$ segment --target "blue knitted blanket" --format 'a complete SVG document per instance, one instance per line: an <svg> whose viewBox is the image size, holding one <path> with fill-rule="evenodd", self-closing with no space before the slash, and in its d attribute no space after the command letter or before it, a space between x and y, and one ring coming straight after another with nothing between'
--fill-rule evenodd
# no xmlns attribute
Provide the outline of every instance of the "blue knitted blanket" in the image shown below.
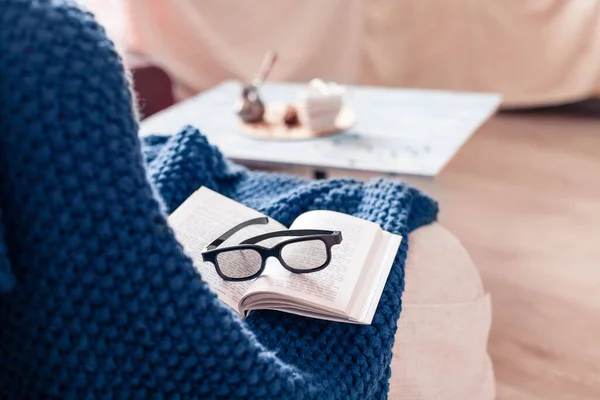
<svg viewBox="0 0 600 400"><path fill-rule="evenodd" d="M188 127L172 137L152 137L140 144L131 93L119 56L91 15L58 0L0 0L0 398L121 399L195 399L218 398L344 399L386 398L393 341L400 312L408 232L435 219L437 206L430 198L398 181L378 180L368 183L345 179L313 181L282 175L252 172L228 162L196 129ZM312 209L336 210L370 220L404 237L371 326L320 321L277 312L259 311L243 322L212 294L174 237L164 217L202 184L289 225L297 215Z"/></svg>

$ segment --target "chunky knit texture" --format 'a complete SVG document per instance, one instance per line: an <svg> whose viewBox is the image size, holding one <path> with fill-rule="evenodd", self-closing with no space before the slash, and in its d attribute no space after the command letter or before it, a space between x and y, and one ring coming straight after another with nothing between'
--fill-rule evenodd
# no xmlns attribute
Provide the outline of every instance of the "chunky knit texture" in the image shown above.
<svg viewBox="0 0 600 400"><path fill-rule="evenodd" d="M398 181L379 180L366 184L352 180L309 181L288 176L251 172L230 163L194 128L186 128L171 138L151 137L141 151L132 99L119 56L91 15L58 0L0 0L0 293L0 398L129 399L281 398L285 399L384 398L387 394L393 338L400 313L408 232L435 219L437 209L434 201ZM337 210L379 223L383 228L404 236L372 325L364 326L327 322L273 312L256 312L244 323L218 301L197 272L168 227L165 216L202 184L289 224L299 214L312 209Z"/></svg>

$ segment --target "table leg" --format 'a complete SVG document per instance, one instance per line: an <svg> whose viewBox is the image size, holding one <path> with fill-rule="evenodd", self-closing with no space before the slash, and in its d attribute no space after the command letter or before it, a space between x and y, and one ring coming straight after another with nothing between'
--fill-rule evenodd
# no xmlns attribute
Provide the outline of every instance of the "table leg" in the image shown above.
<svg viewBox="0 0 600 400"><path fill-rule="evenodd" d="M315 169L313 173L314 180L315 179L320 180L325 179L327 178L327 174L325 170Z"/></svg>

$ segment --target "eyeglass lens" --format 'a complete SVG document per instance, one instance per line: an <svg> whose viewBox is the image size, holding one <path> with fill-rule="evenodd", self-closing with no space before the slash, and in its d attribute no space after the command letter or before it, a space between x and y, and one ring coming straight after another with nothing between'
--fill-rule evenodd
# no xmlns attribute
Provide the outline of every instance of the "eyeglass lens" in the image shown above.
<svg viewBox="0 0 600 400"><path fill-rule="evenodd" d="M254 275L260 270L262 263L262 257L257 251L250 249L239 250L227 251L219 253L216 258L219 268L223 275L232 278L246 278Z"/></svg>
<svg viewBox="0 0 600 400"><path fill-rule="evenodd" d="M302 270L310 270L318 268L324 265L327 261L327 248L325 244L322 240L309 240L305 241L289 243L281 249L281 257L286 264L293 269Z"/></svg>

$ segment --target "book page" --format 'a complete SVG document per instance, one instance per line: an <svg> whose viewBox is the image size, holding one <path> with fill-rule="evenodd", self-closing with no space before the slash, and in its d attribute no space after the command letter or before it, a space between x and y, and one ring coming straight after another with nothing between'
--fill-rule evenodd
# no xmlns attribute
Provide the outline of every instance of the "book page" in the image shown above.
<svg viewBox="0 0 600 400"><path fill-rule="evenodd" d="M168 217L168 221L174 231L176 237L183 247L185 252L192 260L201 277L218 296L221 301L237 311L239 301L246 292L252 281L231 282L223 280L217 273L212 263L203 262L201 253L209 243L239 223L265 215L258 212L207 188L202 187L193 194ZM248 226L225 241L220 247L237 244L249 237L275 230L286 229L283 225L269 217L269 224Z"/></svg>
<svg viewBox="0 0 600 400"><path fill-rule="evenodd" d="M377 224L338 212L318 210L309 212L302 215L295 220L290 229L319 229L336 231L341 231L343 239L341 244L332 247L332 258L330 264L325 269L313 273L297 274L288 271L275 259L269 259L263 275L256 280L248 290L248 295L260 292L267 292L278 293L344 312L348 311L349 305L358 283L363 268L368 264L367 257L375 237L380 228Z"/></svg>
<svg viewBox="0 0 600 400"><path fill-rule="evenodd" d="M365 304L365 314L359 317L366 323L371 324L389 275L395 258L398 252L402 239L400 235L390 233L384 230L383 235L384 239L380 248L381 254L379 258L379 264L373 268L375 285L373 284Z"/></svg>
<svg viewBox="0 0 600 400"><path fill-rule="evenodd" d="M349 316L355 320L367 324L371 323L384 288L386 282L402 239L401 236L383 230L378 233L375 243L372 247L368 257L369 263L367 267L363 269L360 279L361 285L356 291L352 301L352 306Z"/></svg>

